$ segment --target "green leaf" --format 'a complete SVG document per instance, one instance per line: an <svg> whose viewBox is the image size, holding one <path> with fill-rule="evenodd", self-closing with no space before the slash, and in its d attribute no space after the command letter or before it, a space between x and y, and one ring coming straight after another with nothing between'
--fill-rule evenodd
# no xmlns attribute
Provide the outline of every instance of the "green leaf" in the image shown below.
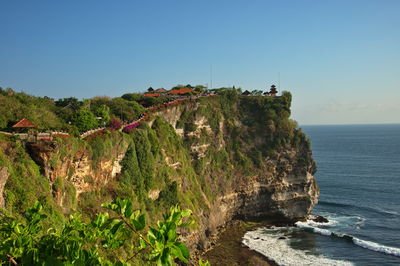
<svg viewBox="0 0 400 266"><path fill-rule="evenodd" d="M131 219L131 221L134 226L136 231L140 231L144 229L145 227L145 217L143 214L141 215L136 219L136 218Z"/></svg>
<svg viewBox="0 0 400 266"><path fill-rule="evenodd" d="M189 250L185 244L181 242L177 242L176 245L179 249L182 255L181 257L177 257L181 260L186 263L189 260L190 256Z"/></svg>
<svg viewBox="0 0 400 266"><path fill-rule="evenodd" d="M144 216L143 214L139 216L138 221L140 223L141 227L140 229L136 229L139 230L145 229L144 228L146 224L145 215Z"/></svg>
<svg viewBox="0 0 400 266"><path fill-rule="evenodd" d="M207 261L203 262L202 259L199 259L198 264L199 262L199 266L211 266L209 262Z"/></svg>
<svg viewBox="0 0 400 266"><path fill-rule="evenodd" d="M138 245L139 250L146 248L147 246L146 242L141 238L139 238L139 247Z"/></svg>
<svg viewBox="0 0 400 266"><path fill-rule="evenodd" d="M182 210L181 213L182 217L187 217L191 215L192 211L189 209L184 209L186 210Z"/></svg>
<svg viewBox="0 0 400 266"><path fill-rule="evenodd" d="M176 240L177 236L176 232L176 228L170 228L172 229L168 230L167 237L168 241L171 241L172 242Z"/></svg>

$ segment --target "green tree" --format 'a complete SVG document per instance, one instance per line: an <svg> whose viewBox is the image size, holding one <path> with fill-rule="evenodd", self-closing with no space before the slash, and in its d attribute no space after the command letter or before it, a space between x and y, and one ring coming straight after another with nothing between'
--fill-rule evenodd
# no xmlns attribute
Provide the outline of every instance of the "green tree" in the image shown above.
<svg viewBox="0 0 400 266"><path fill-rule="evenodd" d="M82 106L82 102L77 99L78 98L72 97L68 97L70 98L64 98L60 99L55 102L56 106L63 107L68 107L76 111Z"/></svg>
<svg viewBox="0 0 400 266"><path fill-rule="evenodd" d="M99 106L96 106L94 109L94 113L97 117L101 117L101 121L102 125L108 124L108 123L110 120L110 109L107 105L103 104Z"/></svg>
<svg viewBox="0 0 400 266"><path fill-rule="evenodd" d="M141 101L143 97L142 94L134 93L127 93L123 95L120 97L128 101L137 101L137 102Z"/></svg>
<svg viewBox="0 0 400 266"><path fill-rule="evenodd" d="M120 180L128 185L132 185L135 187L134 190L137 196L141 199L143 199L145 195L144 183L143 178L139 164L136 150L136 146L134 142L131 142L125 155L122 161L121 160L122 171Z"/></svg>
<svg viewBox="0 0 400 266"><path fill-rule="evenodd" d="M152 151L152 147L150 142L146 131L136 131L134 135L133 134L133 139L135 143L137 156L141 173L144 180L144 188L148 191L151 187L153 179L154 171L154 157Z"/></svg>
<svg viewBox="0 0 400 266"><path fill-rule="evenodd" d="M98 126L98 122L95 116L91 111L83 109L78 112L77 112L73 118L73 124L77 126L80 132L84 132L91 129L95 128Z"/></svg>

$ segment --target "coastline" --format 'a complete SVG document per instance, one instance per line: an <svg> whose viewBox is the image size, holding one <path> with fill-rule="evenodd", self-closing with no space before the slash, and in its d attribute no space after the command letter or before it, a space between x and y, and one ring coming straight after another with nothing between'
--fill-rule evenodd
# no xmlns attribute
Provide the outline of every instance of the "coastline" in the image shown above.
<svg viewBox="0 0 400 266"><path fill-rule="evenodd" d="M234 220L228 224L225 228L219 231L217 235L215 235L211 241L211 248L204 252L201 257L205 260L209 261L211 265L243 265L278 266L275 262L255 251L250 249L242 243L242 238L247 231L260 227L265 227L272 226L272 223L266 222L246 222L238 220Z"/></svg>

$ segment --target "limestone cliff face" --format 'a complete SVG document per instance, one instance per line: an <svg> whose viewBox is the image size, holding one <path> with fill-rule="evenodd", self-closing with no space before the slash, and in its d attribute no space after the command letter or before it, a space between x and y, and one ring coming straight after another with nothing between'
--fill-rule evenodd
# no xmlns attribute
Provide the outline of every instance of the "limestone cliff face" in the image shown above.
<svg viewBox="0 0 400 266"><path fill-rule="evenodd" d="M127 145L120 145L109 151L112 155L103 158L94 164L91 152L87 147L83 146L75 152L62 154L62 144L52 143L41 143L37 144L27 144L28 151L31 157L41 168L42 174L49 180L52 185L52 193L57 203L62 207L64 200L64 194L62 190L56 187L57 179L59 178L72 184L76 192L77 199L81 193L98 190L102 187L104 187L121 172L121 167L120 163L124 156L126 151Z"/></svg>
<svg viewBox="0 0 400 266"><path fill-rule="evenodd" d="M225 161L227 174L217 171L213 171L214 158L204 158L210 149L221 151L225 149L230 142L235 141L229 135L229 127L238 129L241 136L245 138L251 138L249 146L261 149L266 146L266 142L270 137L266 131L258 125L252 126L246 125L249 113L227 119L221 117L214 129L210 124L211 118L201 114L198 104L190 104L185 106L176 107L156 114L161 116L173 126L179 136L185 141L190 141L189 149L194 161L203 159L204 163L206 186L219 186L217 195L212 199L203 193L208 209L201 212L201 218L200 228L187 235L186 241L191 245L201 249L206 248L209 244L207 240L209 235L213 234L222 226L234 218L253 220L273 219L282 222L291 223L305 218L318 202L319 190L313 175L316 169L307 140L301 132L294 132L302 137L295 145L291 143L285 143L274 152L267 156L262 156L258 167L253 167L249 174L242 170L236 170L235 162ZM191 132L176 127L180 117L187 115L187 113L195 113L194 117L191 122L197 128ZM242 151L248 150L252 147L241 147ZM258 132L254 136L253 132Z"/></svg>
<svg viewBox="0 0 400 266"><path fill-rule="evenodd" d="M169 179L178 183L180 203L193 209L198 222L198 228L184 234L184 239L189 246L200 249L207 248L209 236L234 218L252 220L273 219L289 223L305 218L318 201L319 191L313 175L316 169L308 142L304 134L288 119L290 112L284 99L255 99L249 98L233 99L228 105L218 99L206 101L193 101L154 113L148 124L151 128L156 118L160 117L172 126L174 136L159 135L161 151L156 163L158 168L169 169L165 172L176 174ZM41 167L43 173L53 185L53 193L59 205L63 205L63 193L55 187L57 178L68 180L76 189L77 197L84 192L98 190L108 185L110 181L118 182L118 177L121 170L120 162L124 157L129 145L125 142L112 147L104 153L112 156L104 156L93 164L93 153L90 149L83 147L65 157L59 145L53 144L29 145L30 155ZM148 198L156 201L165 186L156 183L148 193ZM162 138L180 139L178 147L163 146ZM183 154L187 154L190 159L183 162ZM177 149L182 151L182 155L177 156ZM279 106L275 101L282 101ZM54 157L59 159L54 164Z"/></svg>

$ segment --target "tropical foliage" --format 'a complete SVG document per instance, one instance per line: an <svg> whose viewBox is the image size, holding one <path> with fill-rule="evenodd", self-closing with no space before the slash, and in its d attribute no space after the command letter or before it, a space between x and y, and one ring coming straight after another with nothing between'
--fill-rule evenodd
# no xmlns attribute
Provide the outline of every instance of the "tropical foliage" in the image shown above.
<svg viewBox="0 0 400 266"><path fill-rule="evenodd" d="M109 211L96 215L91 221L85 222L77 215L71 215L66 224L59 230L52 228L43 228L42 221L48 217L42 210L42 205L37 201L32 208L26 210L23 223L11 217L2 217L0 223L0 260L1 264L48 265L129 265L139 254L148 261L161 265L175 265L175 261L188 262L189 258L189 250L179 239L178 229L189 226L192 222L190 218L191 210L183 210L178 206L171 207L168 213L163 216L163 220L157 222L155 226L147 226L145 215L139 210L134 210L130 200L117 199L102 206ZM116 256L110 256L106 254L113 254Z"/></svg>

